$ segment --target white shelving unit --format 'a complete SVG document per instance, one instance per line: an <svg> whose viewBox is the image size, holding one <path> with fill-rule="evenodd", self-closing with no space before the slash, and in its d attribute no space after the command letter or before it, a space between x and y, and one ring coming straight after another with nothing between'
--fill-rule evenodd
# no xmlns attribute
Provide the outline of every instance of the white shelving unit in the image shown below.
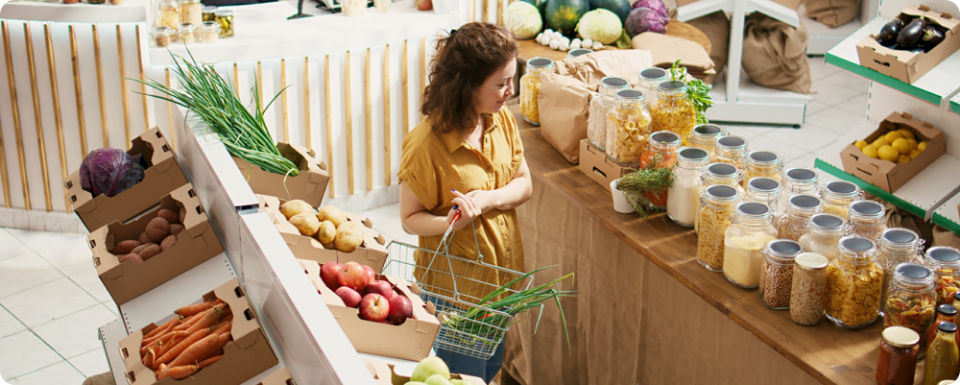
<svg viewBox="0 0 960 385"><path fill-rule="evenodd" d="M933 219L935 223L952 230L956 232L960 229L960 192L959 192L948 200L935 211Z"/></svg>
<svg viewBox="0 0 960 385"><path fill-rule="evenodd" d="M79 3L75 4L49 3L41 1L12 1L4 3L0 11L0 18L8 19L46 21L57 22L95 23L101 22L110 23L139 22L146 21L150 0L127 0L119 5L97 4Z"/></svg>
<svg viewBox="0 0 960 385"><path fill-rule="evenodd" d="M829 50L863 26L859 18L852 20L846 24L833 28L805 16L805 12L802 5L798 12L802 22L807 29L809 36L809 40L806 53L809 55L823 55Z"/></svg>

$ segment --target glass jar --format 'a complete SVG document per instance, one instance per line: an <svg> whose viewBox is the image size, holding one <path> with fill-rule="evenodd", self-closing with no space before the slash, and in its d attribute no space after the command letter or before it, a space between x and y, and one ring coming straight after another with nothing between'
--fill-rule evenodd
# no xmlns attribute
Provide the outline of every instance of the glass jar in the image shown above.
<svg viewBox="0 0 960 385"><path fill-rule="evenodd" d="M876 373L876 384L881 385L913 385L920 350L919 346L920 336L914 331L903 327L894 326L883 329L878 356L878 363Z"/></svg>
<svg viewBox="0 0 960 385"><path fill-rule="evenodd" d="M746 184L745 201L752 202L762 203L768 206L771 210L772 215L775 219L778 214L777 209L779 205L778 202L781 185L777 180L765 177L755 177Z"/></svg>
<svg viewBox="0 0 960 385"><path fill-rule="evenodd" d="M782 187L780 201L780 208L779 212L785 212L791 195L798 194L807 194L818 195L817 189L818 183L818 176L815 171L805 167L798 167L785 170L782 176L781 181Z"/></svg>
<svg viewBox="0 0 960 385"><path fill-rule="evenodd" d="M822 213L812 215L804 228L806 232L799 238L798 242L803 246L804 250L821 254L832 260L837 257L839 240L846 234L847 227L844 219L834 214Z"/></svg>
<svg viewBox="0 0 960 385"><path fill-rule="evenodd" d="M199 29L199 34L201 42L207 44L211 43L215 43L219 40L220 32L220 25L216 22L203 22Z"/></svg>
<svg viewBox="0 0 960 385"><path fill-rule="evenodd" d="M216 21L220 24L221 30L220 34L221 39L233 37L235 33L234 28L234 17L233 10L227 9L217 9L216 14Z"/></svg>
<svg viewBox="0 0 960 385"><path fill-rule="evenodd" d="M946 322L955 323L958 310L954 306L946 304L941 304L936 307L936 318L931 326L928 334L922 336L921 340L926 342L926 343L929 348L929 343L933 341L936 336L937 329L939 325Z"/></svg>
<svg viewBox="0 0 960 385"><path fill-rule="evenodd" d="M667 131L653 133L650 136L650 148L640 156L639 167L642 171L653 168L662 168L673 169L677 162L677 154L680 144L680 138L674 133ZM650 204L650 208L654 210L661 211L666 209L669 198L669 189L664 189L661 191L646 191L641 194Z"/></svg>
<svg viewBox="0 0 960 385"><path fill-rule="evenodd" d="M799 241L802 236L806 234L806 229L807 223L812 216L822 212L822 204L819 198L813 195L807 194L798 194L790 197L787 209L777 220L778 232L778 238Z"/></svg>
<svg viewBox="0 0 960 385"><path fill-rule="evenodd" d="M937 277L937 284L936 288L937 296L937 304L952 304L955 297L960 291L960 251L952 247L940 246L935 246L927 249L924 260L926 265L930 267L935 273ZM922 245L917 245L918 249L922 248Z"/></svg>
<svg viewBox="0 0 960 385"><path fill-rule="evenodd" d="M725 136L717 139L715 146L715 152L714 157L710 162L715 162L731 164L739 169L742 168L743 158L747 152L748 146L745 138L737 136Z"/></svg>
<svg viewBox="0 0 960 385"><path fill-rule="evenodd" d="M526 65L525 74L521 77L520 86L521 110L523 118L529 123L535 126L539 126L540 122L538 100L540 85L540 73L545 72L552 72L555 66L554 61L550 59L541 57L537 57L527 61Z"/></svg>
<svg viewBox="0 0 960 385"><path fill-rule="evenodd" d="M627 81L621 78L613 77L605 77L600 81L599 94L594 94L590 101L587 131L589 142L601 150L605 151L606 141L607 125L608 119L607 115L613 106L617 91L628 88L629 85Z"/></svg>
<svg viewBox="0 0 960 385"><path fill-rule="evenodd" d="M768 151L750 151L744 158L744 183L749 183L750 180L756 177L767 177L778 181L782 178L780 174L783 166L783 158L774 152Z"/></svg>
<svg viewBox="0 0 960 385"><path fill-rule="evenodd" d="M723 273L727 280L744 289L751 289L759 287L761 267L764 258L761 252L765 245L776 238L776 229L772 224L773 216L768 206L761 203L745 202L738 205L730 225L725 232L723 258Z"/></svg>
<svg viewBox="0 0 960 385"><path fill-rule="evenodd" d="M155 26L165 26L175 31L179 28L181 21L180 19L181 15L180 2L177 0L164 0L158 3L158 7L157 18L155 22Z"/></svg>
<svg viewBox="0 0 960 385"><path fill-rule="evenodd" d="M690 147L694 147L704 149L712 159L715 150L716 140L720 137L726 135L726 130L722 127L718 125L708 123L695 126L688 141Z"/></svg>
<svg viewBox="0 0 960 385"><path fill-rule="evenodd" d="M195 42L196 38L196 32L197 28L196 25L189 23L181 23L181 24L178 30L178 38L180 43L185 44L191 44Z"/></svg>
<svg viewBox="0 0 960 385"><path fill-rule="evenodd" d="M821 186L821 195L824 205L824 212L834 214L847 219L849 205L855 201L863 200L863 192L855 184L845 181L834 181Z"/></svg>
<svg viewBox="0 0 960 385"><path fill-rule="evenodd" d="M935 339L930 343L925 364L924 385L936 384L941 381L946 380L956 380L958 376L958 364L960 364L960 351L958 351L957 336L957 325L952 322L944 322L938 326Z"/></svg>
<svg viewBox="0 0 960 385"><path fill-rule="evenodd" d="M669 80L669 73L664 69L657 67L651 67L641 71L638 75L638 84L637 89L644 93L645 96L652 102L658 101L658 88L661 83Z"/></svg>
<svg viewBox="0 0 960 385"><path fill-rule="evenodd" d="M640 91L629 89L616 91L614 104L607 114L606 153L611 160L624 167L636 167L642 153L647 149L650 130L650 113L646 110L644 96Z"/></svg>
<svg viewBox="0 0 960 385"><path fill-rule="evenodd" d="M678 150L677 165L674 171L674 180L666 195L672 198L667 201L667 216L675 223L683 227L694 227L699 197L698 188L701 178L701 173L709 159L708 153L700 148L682 147Z"/></svg>
<svg viewBox="0 0 960 385"><path fill-rule="evenodd" d="M189 23L195 25L199 25L203 22L202 17L202 12L203 4L198 0L180 0L181 14L181 23Z"/></svg>
<svg viewBox="0 0 960 385"><path fill-rule="evenodd" d="M823 317L825 303L827 296L827 267L830 261L825 256L815 253L805 252L795 258L791 288L790 303L790 316L795 323L806 326L817 325Z"/></svg>
<svg viewBox="0 0 960 385"><path fill-rule="evenodd" d="M651 107L652 125L651 131L671 131L682 137L683 145L687 145L687 140L696 122L696 111L694 106L687 95L687 85L679 81L665 81L658 84L658 98L656 103Z"/></svg>
<svg viewBox="0 0 960 385"><path fill-rule="evenodd" d="M216 12L218 8L215 6L204 6L202 9L202 22L212 21L216 21Z"/></svg>
<svg viewBox="0 0 960 385"><path fill-rule="evenodd" d="M573 58L577 57L594 52L592 49L581 48L577 48L577 49L570 50L567 55L566 58Z"/></svg>
<svg viewBox="0 0 960 385"><path fill-rule="evenodd" d="M904 263L897 266L894 273L888 297L884 300L884 327L899 326L906 327L921 335L927 336L935 319L935 310L936 300L934 292L935 276L931 270L924 266L912 263ZM920 340L920 351L922 356L926 350L928 340Z"/></svg>
<svg viewBox="0 0 960 385"><path fill-rule="evenodd" d="M955 292L957 293L954 293L952 307L953 305L956 309L958 305L959 307L960 305L960 292Z"/></svg>
<svg viewBox="0 0 960 385"><path fill-rule="evenodd" d="M176 33L176 31L168 27L160 25L153 28L151 32L151 46L157 48L163 48L169 46L173 38Z"/></svg>
<svg viewBox="0 0 960 385"><path fill-rule="evenodd" d="M851 233L876 241L878 241L886 229L885 222L885 211L884 206L876 202L864 200L852 203L849 207L847 221L850 226Z"/></svg>
<svg viewBox="0 0 960 385"><path fill-rule="evenodd" d="M740 171L734 167L726 164L721 164L715 163L707 165L701 176L701 181L697 189L696 210L699 211L702 200L701 198L706 188L715 185L724 185L734 187L741 195L745 193L740 185ZM695 230L699 232L699 225L695 220Z"/></svg>
<svg viewBox="0 0 960 385"><path fill-rule="evenodd" d="M825 308L826 317L838 326L854 329L862 328L874 322L877 318L881 302L880 297L883 281L883 268L876 263L876 246L873 241L858 237L844 237L840 242L838 250L838 257L832 261L828 267L828 284L829 292Z"/></svg>
<svg viewBox="0 0 960 385"><path fill-rule="evenodd" d="M798 242L782 239L776 239L766 244L761 251L764 258L760 271L759 290L763 301L766 306L772 309L780 310L789 308L795 260L803 251Z"/></svg>
<svg viewBox="0 0 960 385"><path fill-rule="evenodd" d="M722 185L714 185L706 188L702 193L701 204L697 214L698 239L697 252L697 262L711 271L718 272L722 271L724 254L724 241L727 228L731 223L731 217L741 199L742 194L734 187Z"/></svg>
<svg viewBox="0 0 960 385"><path fill-rule="evenodd" d="M878 262L884 269L884 280L881 295L881 300L886 300L888 291L898 265L903 263L924 264L924 259L920 252L921 252L922 241L916 233L910 230L902 228L894 228L884 232L878 242ZM946 296L937 300L935 304L948 303L952 296L952 292Z"/></svg>

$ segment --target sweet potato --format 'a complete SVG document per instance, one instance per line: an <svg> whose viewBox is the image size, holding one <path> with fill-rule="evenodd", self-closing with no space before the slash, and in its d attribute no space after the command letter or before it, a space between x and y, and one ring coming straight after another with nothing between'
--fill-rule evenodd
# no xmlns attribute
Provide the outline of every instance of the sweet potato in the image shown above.
<svg viewBox="0 0 960 385"><path fill-rule="evenodd" d="M143 262L144 260L140 255L132 253L125 255L119 257L119 260L121 263L129 261L135 262L140 263L138 262Z"/></svg>
<svg viewBox="0 0 960 385"><path fill-rule="evenodd" d="M136 247L141 245L140 241L134 240L127 240L118 243L111 252L116 255L128 254L133 251Z"/></svg>
<svg viewBox="0 0 960 385"><path fill-rule="evenodd" d="M158 243L168 236L170 231L169 226L170 226L169 222L165 218L158 217L151 220L146 227L145 232L148 238L151 242Z"/></svg>
<svg viewBox="0 0 960 385"><path fill-rule="evenodd" d="M171 224L170 227L170 235L176 235L180 233L180 232L184 230L184 226L179 224Z"/></svg>
<svg viewBox="0 0 960 385"><path fill-rule="evenodd" d="M337 234L335 226L332 221L326 220L321 223L320 228L317 234L317 237L321 244L327 245L331 244L334 240Z"/></svg>
<svg viewBox="0 0 960 385"><path fill-rule="evenodd" d="M162 252L161 246L156 244L151 244L141 251L139 257L144 261L149 259Z"/></svg>
<svg viewBox="0 0 960 385"><path fill-rule="evenodd" d="M142 232L138 238L138 240L141 244L145 244L150 242L150 240L146 233L144 232L143 234Z"/></svg>
<svg viewBox="0 0 960 385"><path fill-rule="evenodd" d="M314 211L312 206L306 202L302 200L292 200L284 203L280 205L279 210L288 220L297 215L302 214L308 214L313 215Z"/></svg>
<svg viewBox="0 0 960 385"><path fill-rule="evenodd" d="M307 214L299 214L294 216L289 219L290 223L295 226L302 235L311 237L316 235L319 230L321 224L317 217L311 213Z"/></svg>
<svg viewBox="0 0 960 385"><path fill-rule="evenodd" d="M169 224L175 224L180 223L179 217L178 213L174 212L173 210L167 209L161 209L158 213L157 217L163 218L167 220Z"/></svg>
<svg viewBox="0 0 960 385"><path fill-rule="evenodd" d="M138 246L131 251L131 253L138 254L138 255L147 247L154 243L146 243Z"/></svg>
<svg viewBox="0 0 960 385"><path fill-rule="evenodd" d="M165 251L173 247L177 244L177 236L175 235L170 235L163 240L160 245L162 251Z"/></svg>
<svg viewBox="0 0 960 385"><path fill-rule="evenodd" d="M331 221L337 229L344 223L348 221L345 213L338 208L333 206L326 206L319 209L317 216L320 222L327 220Z"/></svg>
<svg viewBox="0 0 960 385"><path fill-rule="evenodd" d="M334 242L336 249L342 252L349 253L354 251L362 244L364 237L364 230L362 226L355 222L348 221L337 228L336 235Z"/></svg>

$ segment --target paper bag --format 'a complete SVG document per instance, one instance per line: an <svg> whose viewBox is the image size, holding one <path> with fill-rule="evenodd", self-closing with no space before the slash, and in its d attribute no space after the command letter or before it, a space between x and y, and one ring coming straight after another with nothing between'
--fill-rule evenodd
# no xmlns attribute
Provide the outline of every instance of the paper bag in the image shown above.
<svg viewBox="0 0 960 385"><path fill-rule="evenodd" d="M602 78L608 76L620 77L633 83L637 79L639 72L653 65L651 53L644 50L604 50L556 62L557 74L570 76L587 84L591 90L596 91Z"/></svg>
<svg viewBox="0 0 960 385"><path fill-rule="evenodd" d="M843 25L856 18L860 10L860 0L805 0L804 5L806 9L806 15L810 18L833 28Z"/></svg>
<svg viewBox="0 0 960 385"><path fill-rule="evenodd" d="M730 21L724 12L719 11L714 13L691 20L686 22L701 31L709 38L711 45L711 50L709 55L714 65L714 69L717 74L721 73L725 67L728 59L730 28ZM708 84L712 84L716 79L717 75L715 74L706 77L703 81Z"/></svg>
<svg viewBox="0 0 960 385"><path fill-rule="evenodd" d="M745 25L745 35L743 41L743 69L752 81L763 86L801 93L808 94L812 83L809 64L806 51L809 36L805 26L801 23L798 29L758 12L748 16Z"/></svg>
<svg viewBox="0 0 960 385"><path fill-rule="evenodd" d="M679 58L681 66L686 67L689 74L699 79L703 79L710 75L716 75L714 64L707 51L698 43L688 40L652 32L644 32L634 37L631 42L633 48L651 51L653 65L663 68L670 68Z"/></svg>

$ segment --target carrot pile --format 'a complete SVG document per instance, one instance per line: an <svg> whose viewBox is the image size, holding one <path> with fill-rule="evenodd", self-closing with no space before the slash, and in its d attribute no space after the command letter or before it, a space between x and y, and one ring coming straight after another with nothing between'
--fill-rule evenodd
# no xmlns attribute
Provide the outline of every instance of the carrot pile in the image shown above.
<svg viewBox="0 0 960 385"><path fill-rule="evenodd" d="M168 377L183 379L216 362L223 357L223 347L231 340L232 314L228 305L219 299L179 308L175 312L177 316L143 336L140 353L144 365L154 370L158 381Z"/></svg>

